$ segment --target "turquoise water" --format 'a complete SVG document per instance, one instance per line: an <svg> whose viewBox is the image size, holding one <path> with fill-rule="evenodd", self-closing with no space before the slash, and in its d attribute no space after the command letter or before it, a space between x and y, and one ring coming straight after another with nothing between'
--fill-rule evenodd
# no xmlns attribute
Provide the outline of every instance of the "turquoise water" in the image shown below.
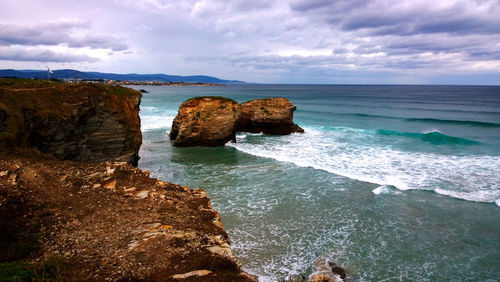
<svg viewBox="0 0 500 282"><path fill-rule="evenodd" d="M273 281L297 274L309 275L317 258L326 258L346 268L353 281L498 281L500 275L500 87L458 86L326 86L304 85L242 85L221 87L141 87L151 92L143 95L141 114L143 137L139 166L151 171L152 175L174 183L206 189L232 241L232 247L248 272L259 276L262 281ZM257 98L280 96L288 98L298 107L294 119L307 133L284 136L238 133L237 142L216 148L173 148L168 138L170 126L180 104L188 98L202 95L221 95L241 102Z"/></svg>

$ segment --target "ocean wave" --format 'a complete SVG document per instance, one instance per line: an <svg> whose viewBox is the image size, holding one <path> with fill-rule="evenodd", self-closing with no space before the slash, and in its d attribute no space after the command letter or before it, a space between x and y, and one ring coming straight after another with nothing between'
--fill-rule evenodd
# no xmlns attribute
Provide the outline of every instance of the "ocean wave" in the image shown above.
<svg viewBox="0 0 500 282"><path fill-rule="evenodd" d="M442 133L436 130L430 131L431 132L419 133L403 132L388 130L384 130L380 129L375 131L377 132L375 133L387 136L394 136L411 138L415 138L434 144L456 144L469 145L480 144L480 142L459 137L451 136Z"/></svg>
<svg viewBox="0 0 500 282"><path fill-rule="evenodd" d="M155 130L163 129L167 130L170 129L174 118L176 118L174 116L162 115L141 115L141 130L144 132Z"/></svg>
<svg viewBox="0 0 500 282"><path fill-rule="evenodd" d="M394 190L395 188L395 187L388 185L382 185L372 190L372 193L376 195L385 194L400 194L400 192Z"/></svg>
<svg viewBox="0 0 500 282"><path fill-rule="evenodd" d="M401 120L409 122L419 122L433 124L446 124L467 125L479 127L483 127L494 128L500 127L500 123L472 120L460 120L450 119L428 118L423 118L417 117L413 118L401 117L385 115L374 114L362 113L332 113L336 115L347 116L370 118ZM470 113L491 114L500 115L500 113L494 112L476 112L462 111L466 113ZM302 112L314 113L319 114L325 114L325 112L319 111L314 111L302 110ZM441 111L440 109L435 111ZM456 111L450 111L453 112L458 112Z"/></svg>
<svg viewBox="0 0 500 282"><path fill-rule="evenodd" d="M481 127L500 127L499 123L488 122L469 120L457 120L447 119L427 118L405 118L404 121L415 122L436 123L454 124L463 125L471 125Z"/></svg>
<svg viewBox="0 0 500 282"><path fill-rule="evenodd" d="M382 185L392 186L400 190L407 190L414 189L432 191L441 194L470 201L483 202L496 202L500 197L500 174L497 170L500 166L500 156L477 155L461 156L449 155L427 152L413 152L403 151L380 144L374 144L366 141L374 131L349 128L334 130L321 130L305 127L306 133L272 138L261 136L250 138L240 139L238 143L227 144L240 151L256 156L294 164L301 167L309 167L356 180ZM421 133L426 139L441 133L431 132L431 136ZM257 139L266 138L265 142Z"/></svg>

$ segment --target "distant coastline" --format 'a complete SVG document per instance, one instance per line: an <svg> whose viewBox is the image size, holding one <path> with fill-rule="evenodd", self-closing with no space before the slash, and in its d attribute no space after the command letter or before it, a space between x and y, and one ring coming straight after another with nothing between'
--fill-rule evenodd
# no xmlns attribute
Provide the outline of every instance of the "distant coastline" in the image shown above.
<svg viewBox="0 0 500 282"><path fill-rule="evenodd" d="M203 83L199 82L195 83L189 82L169 82L149 81L119 81L121 82L117 82L114 84L123 85L135 85L156 86L226 86L226 84L214 83Z"/></svg>
<svg viewBox="0 0 500 282"><path fill-rule="evenodd" d="M216 86L232 84L247 84L247 82L236 80L228 80L210 76L200 75L185 76L161 74L138 74L134 73L124 74L112 73L90 72L85 72L71 69L51 70L26 70L0 69L0 77L35 79L52 79L63 80L69 82L78 82L82 81L89 82L100 82L112 84L114 83L124 85L161 85L184 86Z"/></svg>

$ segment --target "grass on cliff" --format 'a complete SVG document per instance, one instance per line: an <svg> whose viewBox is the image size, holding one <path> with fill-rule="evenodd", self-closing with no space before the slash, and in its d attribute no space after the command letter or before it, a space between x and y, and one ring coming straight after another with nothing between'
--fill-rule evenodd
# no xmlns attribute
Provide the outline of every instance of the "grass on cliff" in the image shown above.
<svg viewBox="0 0 500 282"><path fill-rule="evenodd" d="M221 96L199 96L188 99L184 102L186 102L198 99L208 98L213 99L217 99L222 101L225 102L238 103L235 100Z"/></svg>
<svg viewBox="0 0 500 282"><path fill-rule="evenodd" d="M73 93L77 89L93 89L100 90L106 94L129 95L138 91L130 88L117 85L110 85L102 83L90 83L86 82L74 83L69 83L62 81L53 81L38 79L3 78L0 78L0 89L5 90L13 90L17 91L22 90L32 90L43 89L46 91L48 88L52 92L63 95Z"/></svg>

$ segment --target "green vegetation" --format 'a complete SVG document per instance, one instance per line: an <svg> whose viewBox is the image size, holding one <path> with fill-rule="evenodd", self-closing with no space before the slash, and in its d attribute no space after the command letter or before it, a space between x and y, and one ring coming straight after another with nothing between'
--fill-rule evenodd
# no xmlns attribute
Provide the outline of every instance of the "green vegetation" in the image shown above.
<svg viewBox="0 0 500 282"><path fill-rule="evenodd" d="M33 265L29 263L22 261L15 261L11 262L5 263L0 263L0 281L22 281L31 280L31 278L35 278L36 276Z"/></svg>
<svg viewBox="0 0 500 282"><path fill-rule="evenodd" d="M100 90L108 94L125 95L129 95L137 91L126 87L114 85L109 85L101 83L88 83L84 82L78 83L68 83L61 81L52 81L37 79L29 79L7 78L0 78L0 89L11 90L35 90L43 88L46 92L48 87L50 92L57 94L67 94L65 93L75 92L76 89L89 88L93 88L97 90Z"/></svg>
<svg viewBox="0 0 500 282"><path fill-rule="evenodd" d="M68 261L64 257L58 256L50 256L45 263L34 263L34 264L19 260L5 263L0 263L0 281L62 281L69 276L67 276Z"/></svg>
<svg viewBox="0 0 500 282"><path fill-rule="evenodd" d="M221 101L225 102L238 103L235 100L228 98L220 96L198 96L189 99L184 102L187 102L193 100L206 98L215 99L221 100Z"/></svg>

